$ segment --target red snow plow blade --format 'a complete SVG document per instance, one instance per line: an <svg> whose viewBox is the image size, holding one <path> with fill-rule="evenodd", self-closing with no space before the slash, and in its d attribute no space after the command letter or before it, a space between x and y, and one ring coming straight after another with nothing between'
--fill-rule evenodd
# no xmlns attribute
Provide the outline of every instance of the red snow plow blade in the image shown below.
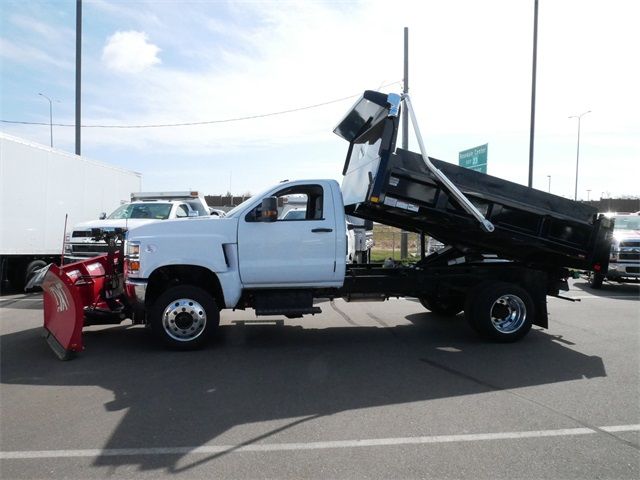
<svg viewBox="0 0 640 480"><path fill-rule="evenodd" d="M42 283L44 303L44 325L46 340L52 349L61 360L69 360L74 354L83 350L82 331L87 313L97 310L101 310L108 314L113 312L107 308L103 310L99 307L105 306L105 286L111 279L107 273L112 271L112 267L109 262L108 254L59 267L54 264L50 265Z"/></svg>

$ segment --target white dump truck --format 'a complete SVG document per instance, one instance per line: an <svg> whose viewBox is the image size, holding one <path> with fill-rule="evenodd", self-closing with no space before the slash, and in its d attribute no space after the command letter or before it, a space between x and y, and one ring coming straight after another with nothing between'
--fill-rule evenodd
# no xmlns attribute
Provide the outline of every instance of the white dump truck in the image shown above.
<svg viewBox="0 0 640 480"><path fill-rule="evenodd" d="M202 218L148 223L125 232L105 233L105 239L110 247L108 254L57 268L55 264L43 273L44 323L48 343L62 360L83 349L82 328L87 325L113 323L129 318L136 324L146 324L161 343L176 349L192 349L206 344L219 323L221 310L252 308L256 315L281 315L289 318L321 312L313 299L342 297L348 300L378 301L401 296L418 298L428 310L447 317L463 311L469 324L483 336L497 342L513 342L525 336L533 324L546 328L548 324L546 299L568 289L569 267L597 271L607 269L613 223L589 206L427 157L415 120L413 124L421 147L419 154L395 147L401 108L407 108L414 119L409 97L367 91L336 127L335 133L349 143L341 184L328 179L286 181L266 189L230 211L223 219ZM387 268L378 264L355 264L347 262L347 215L429 235L448 245L413 265ZM278 206L291 194L304 198L303 218L289 220L279 215Z"/></svg>

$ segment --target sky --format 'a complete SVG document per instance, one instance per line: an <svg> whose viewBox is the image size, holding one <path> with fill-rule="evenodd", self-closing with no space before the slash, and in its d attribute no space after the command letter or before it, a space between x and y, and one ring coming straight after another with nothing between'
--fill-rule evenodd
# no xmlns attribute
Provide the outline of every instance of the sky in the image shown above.
<svg viewBox="0 0 640 480"><path fill-rule="evenodd" d="M331 131L365 89L401 93L403 76L403 27L409 27L409 91L428 154L456 164L461 150L488 143L488 174L527 185L528 179L534 0L315 1L83 0L82 43L82 143L83 156L142 173L144 191L196 189L205 194L254 193L283 179L339 178L348 145ZM581 120L577 199L640 195L640 64L638 60L640 3L634 0L539 0L537 87L533 187L570 198L574 198L578 131L577 115L590 111ZM0 131L46 145L50 144L49 103L39 92L53 99L53 123L74 125L75 117L75 0L3 0L0 4ZM54 148L74 152L74 127L53 126ZM290 111L294 112L201 125L146 128L103 128L99 125L135 126L220 121ZM409 149L419 151L415 137L410 136ZM16 124L6 121L37 122L45 125Z"/></svg>

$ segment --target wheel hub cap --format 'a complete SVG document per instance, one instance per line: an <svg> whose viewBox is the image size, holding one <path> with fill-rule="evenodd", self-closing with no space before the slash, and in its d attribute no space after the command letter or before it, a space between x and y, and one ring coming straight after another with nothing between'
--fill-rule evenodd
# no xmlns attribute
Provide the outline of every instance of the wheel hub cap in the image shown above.
<svg viewBox="0 0 640 480"><path fill-rule="evenodd" d="M526 320L526 307L522 299L514 295L506 294L498 298L493 304L491 308L491 320L493 325L496 330L502 333L513 333L520 329L524 324Z"/></svg>
<svg viewBox="0 0 640 480"><path fill-rule="evenodd" d="M179 299L174 301L165 308L162 319L162 325L166 333L172 338L178 341L191 341L200 336L204 330L207 321L205 310L199 303L192 299Z"/></svg>

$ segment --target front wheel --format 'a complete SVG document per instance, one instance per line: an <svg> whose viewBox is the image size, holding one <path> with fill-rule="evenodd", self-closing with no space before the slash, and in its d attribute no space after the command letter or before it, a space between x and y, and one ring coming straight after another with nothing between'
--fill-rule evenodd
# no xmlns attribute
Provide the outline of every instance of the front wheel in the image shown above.
<svg viewBox="0 0 640 480"><path fill-rule="evenodd" d="M189 285L180 285L168 289L157 298L150 311L150 322L152 331L155 338L164 345L175 349L186 350L200 348L208 341L219 323L219 311L214 298L207 292L201 288Z"/></svg>
<svg viewBox="0 0 640 480"><path fill-rule="evenodd" d="M514 342L525 336L531 328L534 316L534 303L530 294L520 286L504 282L493 282L480 287L470 293L465 306L465 317L471 326L482 335L492 340L500 342Z"/></svg>

